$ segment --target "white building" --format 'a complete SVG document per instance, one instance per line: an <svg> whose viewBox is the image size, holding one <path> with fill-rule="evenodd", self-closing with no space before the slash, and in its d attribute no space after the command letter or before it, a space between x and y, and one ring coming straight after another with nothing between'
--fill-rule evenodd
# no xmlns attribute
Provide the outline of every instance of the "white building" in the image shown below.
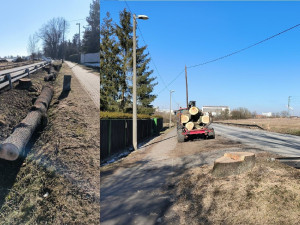
<svg viewBox="0 0 300 225"><path fill-rule="evenodd" d="M229 112L230 114L230 108L227 106L203 106L202 108L202 112L205 113L211 113L213 116L220 115L222 111L225 111L227 109Z"/></svg>
<svg viewBox="0 0 300 225"><path fill-rule="evenodd" d="M266 117L272 117L273 116L272 112L268 112L266 113L262 112L262 115Z"/></svg>

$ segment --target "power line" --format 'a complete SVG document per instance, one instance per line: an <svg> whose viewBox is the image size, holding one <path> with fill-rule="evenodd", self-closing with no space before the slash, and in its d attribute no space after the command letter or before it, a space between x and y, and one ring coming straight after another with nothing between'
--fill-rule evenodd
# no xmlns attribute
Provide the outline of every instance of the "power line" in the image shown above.
<svg viewBox="0 0 300 225"><path fill-rule="evenodd" d="M250 45L246 47L231 53L215 59L191 66L190 66L186 68L191 68L204 65L210 63L223 59L228 57L239 53L253 47L269 40L284 33L293 29L299 26L300 26L300 24L298 24L294 26L287 29L276 34L265 39L254 44Z"/></svg>
<svg viewBox="0 0 300 225"><path fill-rule="evenodd" d="M239 53L253 47L271 39L282 34L295 28L299 26L300 26L300 24L298 24L296 25L278 33L265 39L254 44L250 45L249 46L236 51L229 54L225 55L221 57L216 58L212 60L207 61L202 63L191 66L186 67L189 68L191 68L200 66L208 64L214 62L218 61L231 56ZM172 80L167 86L168 86L176 80L182 72ZM158 93L160 93L164 91L166 89L163 89L163 90Z"/></svg>

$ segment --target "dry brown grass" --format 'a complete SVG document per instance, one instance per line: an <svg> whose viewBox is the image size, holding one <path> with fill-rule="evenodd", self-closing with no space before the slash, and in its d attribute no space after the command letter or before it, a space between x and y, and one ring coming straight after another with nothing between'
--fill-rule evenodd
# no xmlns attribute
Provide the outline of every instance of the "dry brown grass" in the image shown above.
<svg viewBox="0 0 300 225"><path fill-rule="evenodd" d="M190 170L183 175L176 191L177 200L174 206L174 210L180 215L181 224L299 224L300 218L300 171L274 161L267 161L272 155L265 153L259 153L257 157L256 165L252 171L239 175L222 178L216 178L211 175L212 165L199 167Z"/></svg>
<svg viewBox="0 0 300 225"><path fill-rule="evenodd" d="M249 124L254 124L259 126L266 130L274 132L283 133L287 134L300 135L300 118L266 118L262 119L251 119L235 120L231 120L217 121L220 122L228 123Z"/></svg>

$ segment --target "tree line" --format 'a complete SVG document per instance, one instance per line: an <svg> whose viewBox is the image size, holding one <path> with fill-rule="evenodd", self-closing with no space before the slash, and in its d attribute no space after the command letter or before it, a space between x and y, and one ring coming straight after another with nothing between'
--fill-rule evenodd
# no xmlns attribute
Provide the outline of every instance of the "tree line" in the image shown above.
<svg viewBox="0 0 300 225"><path fill-rule="evenodd" d="M218 115L214 116L214 119L216 120L220 120L239 119L246 119L255 118L258 116L256 111L250 112L251 111L246 108L242 107L238 107L240 108L233 109L230 113L228 109L226 109L223 111ZM283 117L287 117L289 116L287 111L283 111L279 113L275 113L270 117L276 118Z"/></svg>
<svg viewBox="0 0 300 225"><path fill-rule="evenodd" d="M133 28L131 22L132 14L125 9L119 13L119 23L114 23L108 12L102 22L100 34L100 107L100 111L123 112L132 113L132 63ZM152 103L156 97L152 92L156 84L155 77L151 76L153 72L149 67L150 60L149 53L146 52L147 46L140 45L137 38L136 60L137 90L137 109L138 113L147 114L152 114L154 111Z"/></svg>
<svg viewBox="0 0 300 225"><path fill-rule="evenodd" d="M99 52L100 48L99 42L100 28L100 4L98 0L94 0L90 5L90 10L89 15L86 19L88 25L85 29L82 40L82 44L83 45L79 46L79 34L77 33L73 36L72 40L65 40L65 36L69 29L69 22L62 17L53 18L46 23L41 27L39 31L29 37L27 49L32 58L39 57L42 55L56 59L61 59L65 56L67 60L71 59L72 55L77 55L78 59L79 47L82 54L83 53L92 53ZM38 43L41 39L42 43L42 50L39 50Z"/></svg>

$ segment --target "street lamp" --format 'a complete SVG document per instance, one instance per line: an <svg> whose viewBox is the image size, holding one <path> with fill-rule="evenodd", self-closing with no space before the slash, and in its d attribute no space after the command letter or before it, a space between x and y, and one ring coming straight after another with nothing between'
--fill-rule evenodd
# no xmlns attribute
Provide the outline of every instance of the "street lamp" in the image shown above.
<svg viewBox="0 0 300 225"><path fill-rule="evenodd" d="M77 23L75 24L79 26L79 41L78 54L78 63L80 63L81 56L80 55L80 49L81 45L80 40L80 23Z"/></svg>
<svg viewBox="0 0 300 225"><path fill-rule="evenodd" d="M141 15L135 16L137 15L133 14L133 146L134 150L137 150L137 103L136 84L136 19L140 19L147 20L148 18L149 17L145 15Z"/></svg>
<svg viewBox="0 0 300 225"><path fill-rule="evenodd" d="M172 101L171 100L172 93L176 91L173 90L170 90L170 117L169 124L169 128L171 128L171 105Z"/></svg>

